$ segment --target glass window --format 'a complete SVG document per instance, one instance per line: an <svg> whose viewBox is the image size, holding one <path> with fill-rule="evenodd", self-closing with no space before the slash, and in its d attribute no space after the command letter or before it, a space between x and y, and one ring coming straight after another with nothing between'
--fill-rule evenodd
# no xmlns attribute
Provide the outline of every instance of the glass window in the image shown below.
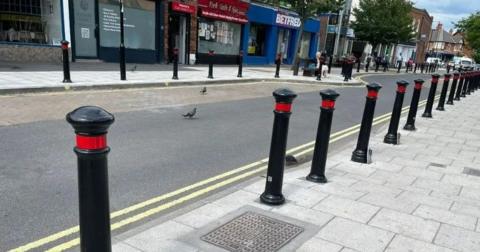
<svg viewBox="0 0 480 252"><path fill-rule="evenodd" d="M300 57L303 58L308 58L309 54L310 44L311 36L312 34L308 32L304 32L303 31L302 36L300 43Z"/></svg>
<svg viewBox="0 0 480 252"><path fill-rule="evenodd" d="M12 0L6 1L2 0L0 4L0 41L9 42L59 45L62 39L61 16L60 0Z"/></svg>
<svg viewBox="0 0 480 252"><path fill-rule="evenodd" d="M220 21L204 18L199 18L198 37L198 53L208 53L210 49L215 51L215 54L232 55L237 55L240 49L241 33L241 25L236 23L226 22Z"/></svg>
<svg viewBox="0 0 480 252"><path fill-rule="evenodd" d="M266 52L265 47L266 40L267 26L258 24L251 24L248 42L248 55L255 56L265 56Z"/></svg>

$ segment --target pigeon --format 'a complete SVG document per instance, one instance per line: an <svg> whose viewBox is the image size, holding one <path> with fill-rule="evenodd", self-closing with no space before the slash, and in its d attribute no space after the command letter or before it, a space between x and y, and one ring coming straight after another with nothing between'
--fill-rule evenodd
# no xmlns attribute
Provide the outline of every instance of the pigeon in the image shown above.
<svg viewBox="0 0 480 252"><path fill-rule="evenodd" d="M192 108L194 109L190 111L185 114L183 114L181 115L185 118L192 119L195 115L197 110L196 106L195 108Z"/></svg>
<svg viewBox="0 0 480 252"><path fill-rule="evenodd" d="M131 68L131 72L132 72L136 71L137 67L137 65L135 65Z"/></svg>
<svg viewBox="0 0 480 252"><path fill-rule="evenodd" d="M208 88L204 87L200 90L200 92L202 95L206 95L207 91L207 89Z"/></svg>

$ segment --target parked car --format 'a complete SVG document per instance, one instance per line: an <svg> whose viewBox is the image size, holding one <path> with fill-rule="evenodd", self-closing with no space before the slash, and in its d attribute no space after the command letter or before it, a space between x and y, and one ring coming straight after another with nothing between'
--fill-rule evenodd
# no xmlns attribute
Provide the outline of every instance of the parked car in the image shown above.
<svg viewBox="0 0 480 252"><path fill-rule="evenodd" d="M474 68L474 61L471 59L467 57L463 57L455 59L455 68L460 68L466 70L473 70Z"/></svg>

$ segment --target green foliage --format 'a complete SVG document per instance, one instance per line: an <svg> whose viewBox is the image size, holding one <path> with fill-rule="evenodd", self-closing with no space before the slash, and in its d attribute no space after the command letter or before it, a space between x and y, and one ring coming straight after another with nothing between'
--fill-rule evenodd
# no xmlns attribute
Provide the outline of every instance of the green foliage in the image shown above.
<svg viewBox="0 0 480 252"><path fill-rule="evenodd" d="M474 50L473 57L474 61L476 62L480 62L480 51L478 50Z"/></svg>
<svg viewBox="0 0 480 252"><path fill-rule="evenodd" d="M380 44L389 44L410 41L415 37L413 22L413 18L410 14L412 7L412 2L405 0L361 0L358 8L354 8L353 13L356 19L352 24L356 37L360 40L367 41L375 47Z"/></svg>
<svg viewBox="0 0 480 252"><path fill-rule="evenodd" d="M463 33L464 33L464 38L468 45L468 46L477 51L480 51L480 12L479 12L472 14L468 17L461 20L457 23L455 25L458 30L459 31Z"/></svg>

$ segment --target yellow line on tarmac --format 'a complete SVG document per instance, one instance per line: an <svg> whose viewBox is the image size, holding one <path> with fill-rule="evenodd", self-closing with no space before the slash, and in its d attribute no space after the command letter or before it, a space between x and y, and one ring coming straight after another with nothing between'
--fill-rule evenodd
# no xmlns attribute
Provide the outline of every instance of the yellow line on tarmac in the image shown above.
<svg viewBox="0 0 480 252"><path fill-rule="evenodd" d="M268 162L268 157L261 160L218 175L198 182L171 192L128 207L118 211L111 213L111 218L115 218L132 212L175 196L213 182L238 173ZM111 225L112 229L119 223L124 223L128 220L134 220L116 227L115 229L125 225L152 215L152 214L145 215L145 214L157 209L156 213L204 194L208 192L241 179L265 169L266 165L256 169L239 175L223 181L170 202L164 204ZM79 232L79 226L77 225L30 243L8 251L15 252L27 251ZM337 132L331 135L331 139L330 143L334 142L358 132L360 124L348 128ZM373 125L388 120L388 116L392 113L387 113L374 119ZM67 248L78 245L78 238L53 248L63 248L59 246L68 246ZM291 153L314 144L314 141L288 150L287 153ZM424 105L427 101L423 101L419 103L419 106ZM308 151L302 151L301 153L313 150L309 147ZM69 247L68 244L75 244ZM407 107L402 109L405 110L409 108ZM54 252L59 250L50 250ZM202 191L204 193L197 194ZM197 195L194 197L190 197L193 195ZM172 205L173 202L177 202L176 203ZM146 216L142 218L139 216Z"/></svg>

